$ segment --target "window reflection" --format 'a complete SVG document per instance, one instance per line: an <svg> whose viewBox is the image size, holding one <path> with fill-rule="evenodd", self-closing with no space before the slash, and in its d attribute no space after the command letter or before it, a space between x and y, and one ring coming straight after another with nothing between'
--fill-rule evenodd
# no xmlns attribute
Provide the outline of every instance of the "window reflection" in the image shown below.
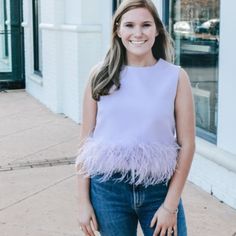
<svg viewBox="0 0 236 236"><path fill-rule="evenodd" d="M170 6L170 24L169 26L170 32L175 42L176 52L176 63L184 67L189 74L195 100L196 114L197 135L202 137L212 142L216 142L217 122L218 81L218 65L219 43L219 27L220 23L219 14L219 0L197 0L193 1L189 0L172 0Z"/></svg>
<svg viewBox="0 0 236 236"><path fill-rule="evenodd" d="M3 72L10 72L12 71L11 48L11 34L10 15L10 1L8 0L0 0L0 73Z"/></svg>
<svg viewBox="0 0 236 236"><path fill-rule="evenodd" d="M42 33L40 27L39 29L39 25L41 22L41 0L33 0L32 8L33 16L32 14L33 20L33 35L34 61L34 73L40 75L38 76L42 76Z"/></svg>

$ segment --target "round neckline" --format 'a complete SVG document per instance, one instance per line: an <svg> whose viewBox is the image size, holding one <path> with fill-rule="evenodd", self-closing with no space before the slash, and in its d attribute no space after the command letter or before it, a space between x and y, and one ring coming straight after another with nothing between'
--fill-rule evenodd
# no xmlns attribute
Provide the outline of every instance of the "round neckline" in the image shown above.
<svg viewBox="0 0 236 236"><path fill-rule="evenodd" d="M155 67L160 64L160 63L162 59L163 58L159 58L155 63L155 64L148 66L136 66L128 65L124 65L124 68L133 69L141 70L144 69L150 69Z"/></svg>

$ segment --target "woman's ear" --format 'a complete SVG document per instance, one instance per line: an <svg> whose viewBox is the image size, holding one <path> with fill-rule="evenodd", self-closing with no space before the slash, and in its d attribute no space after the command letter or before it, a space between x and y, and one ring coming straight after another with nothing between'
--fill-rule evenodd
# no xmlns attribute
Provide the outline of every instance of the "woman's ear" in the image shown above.
<svg viewBox="0 0 236 236"><path fill-rule="evenodd" d="M118 37L121 38L120 30L119 23L116 23L116 28L117 26L116 32Z"/></svg>
<svg viewBox="0 0 236 236"><path fill-rule="evenodd" d="M117 35L120 39L121 38L120 29L118 27L117 29L116 33L117 31Z"/></svg>
<svg viewBox="0 0 236 236"><path fill-rule="evenodd" d="M159 34L159 31L156 31L155 37L156 35L156 38Z"/></svg>

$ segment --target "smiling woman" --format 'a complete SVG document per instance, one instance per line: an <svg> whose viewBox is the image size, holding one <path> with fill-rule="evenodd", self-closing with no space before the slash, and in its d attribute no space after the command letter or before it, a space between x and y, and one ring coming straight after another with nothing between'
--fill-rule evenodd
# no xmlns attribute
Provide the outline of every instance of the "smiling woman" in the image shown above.
<svg viewBox="0 0 236 236"><path fill-rule="evenodd" d="M152 47L155 41L155 39L158 34L158 29L157 29L153 18L151 14L147 9L143 8L137 8L124 14L121 21L118 25L118 35L121 39L123 44L127 51L127 65L145 66L155 64L156 60L152 54Z"/></svg>
<svg viewBox="0 0 236 236"><path fill-rule="evenodd" d="M95 236L91 226L91 220L95 229L99 230L102 236L136 236L139 221L145 236L178 236L186 236L187 232L184 211L181 199L181 195L192 161L194 150L194 108L189 80L185 71L178 66L171 63L173 49L169 35L165 30L154 5L151 0L125 0L118 8L113 18L112 39L110 48L102 62L92 69L89 82L85 91L83 113L83 120L81 130L81 143L76 162L76 168L79 193L79 223L85 235Z"/></svg>
<svg viewBox="0 0 236 236"><path fill-rule="evenodd" d="M92 80L91 82L93 98L99 100L100 95L108 95L111 88L119 89L120 85L119 73L123 65L128 63L129 56L133 54L131 49L130 54L126 47L132 42L128 41L132 39L133 43L129 46L140 44L140 36L136 35L141 33L142 41L145 36L145 44L139 49L141 56L149 47L149 55L144 54L149 58L147 63L152 64L156 61L161 58L170 62L173 61L174 56L173 53L173 45L172 40L167 32L164 28L163 24L160 19L156 9L152 1L131 1L129 6L126 1L123 1L117 10L113 18L111 46L99 70L93 72L100 79ZM128 40L124 38L131 34L127 32L132 32L132 38L128 39ZM136 63L140 60L140 56L135 59ZM141 15L138 14L142 14L142 19L140 22ZM132 22L126 21L128 20L132 20ZM133 56L131 60L135 60ZM126 22L124 25L124 18ZM144 51L144 45L146 49ZM127 16L128 11L130 11Z"/></svg>

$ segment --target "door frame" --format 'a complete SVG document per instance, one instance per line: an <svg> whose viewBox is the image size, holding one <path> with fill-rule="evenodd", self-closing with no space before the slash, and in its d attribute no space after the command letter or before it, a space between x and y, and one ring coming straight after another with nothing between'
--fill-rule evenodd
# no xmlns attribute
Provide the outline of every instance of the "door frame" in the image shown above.
<svg viewBox="0 0 236 236"><path fill-rule="evenodd" d="M25 88L25 81L24 58L24 31L22 25L21 27L21 23L23 20L23 0L10 0L10 21L11 29L10 27L11 41L11 45L10 49L12 54L12 71L10 72L0 72L0 90L9 89L18 89Z"/></svg>

